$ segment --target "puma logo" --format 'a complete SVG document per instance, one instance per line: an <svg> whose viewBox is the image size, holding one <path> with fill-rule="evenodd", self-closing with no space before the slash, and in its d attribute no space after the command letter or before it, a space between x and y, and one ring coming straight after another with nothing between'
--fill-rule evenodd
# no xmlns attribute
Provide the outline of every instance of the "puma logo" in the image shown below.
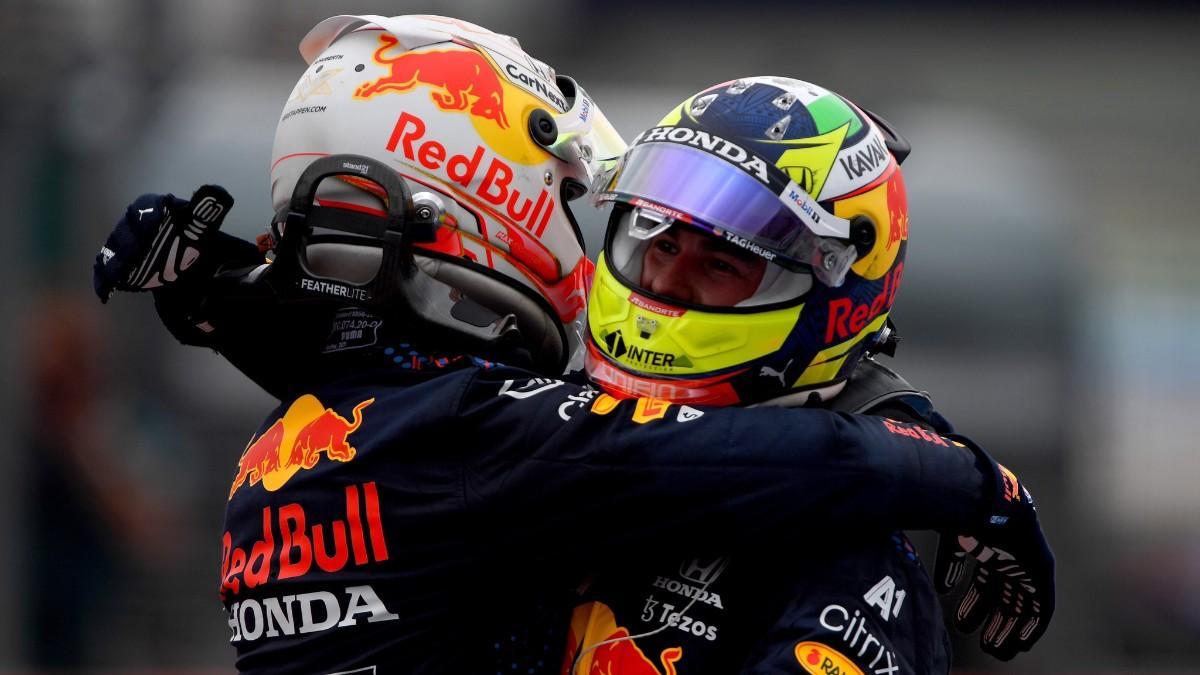
<svg viewBox="0 0 1200 675"><path fill-rule="evenodd" d="M759 373L759 376L768 376L777 377L780 381L782 387L786 388L788 384L785 379L785 373L795 359L790 359L781 372L767 366L762 366Z"/></svg>

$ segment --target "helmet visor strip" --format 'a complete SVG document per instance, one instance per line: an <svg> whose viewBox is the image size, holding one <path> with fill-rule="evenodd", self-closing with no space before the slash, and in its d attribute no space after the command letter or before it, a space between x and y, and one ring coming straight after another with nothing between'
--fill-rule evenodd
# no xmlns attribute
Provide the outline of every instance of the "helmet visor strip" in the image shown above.
<svg viewBox="0 0 1200 675"><path fill-rule="evenodd" d="M677 144L652 142L639 144L629 150L597 196L600 201L623 201L647 211L654 211L678 221L682 220L792 271L810 272L826 286L840 287L856 257L856 248L844 239L849 235L850 221L830 214L793 182L788 181L778 193L738 166L702 150Z"/></svg>

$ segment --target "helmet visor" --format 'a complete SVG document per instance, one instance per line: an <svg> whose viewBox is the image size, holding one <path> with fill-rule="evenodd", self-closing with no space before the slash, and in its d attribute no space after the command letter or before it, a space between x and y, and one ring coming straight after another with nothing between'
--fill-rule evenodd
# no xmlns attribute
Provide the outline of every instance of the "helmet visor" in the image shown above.
<svg viewBox="0 0 1200 675"><path fill-rule="evenodd" d="M791 181L780 195L736 165L702 150L673 143L650 143L639 144L628 151L613 174L597 193L599 201L622 201L644 209L654 210L673 220L687 222L793 271L810 271L827 286L840 286L856 256L855 247L838 238L848 236L849 222L828 212Z"/></svg>

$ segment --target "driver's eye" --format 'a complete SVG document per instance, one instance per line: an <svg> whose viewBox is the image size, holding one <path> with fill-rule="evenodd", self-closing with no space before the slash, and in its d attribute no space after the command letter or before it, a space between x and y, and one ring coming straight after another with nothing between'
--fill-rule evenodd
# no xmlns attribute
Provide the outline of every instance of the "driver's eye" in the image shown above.
<svg viewBox="0 0 1200 675"><path fill-rule="evenodd" d="M657 251L667 254L676 254L679 250L677 245L674 242L664 238L660 238L654 242L654 246Z"/></svg>
<svg viewBox="0 0 1200 675"><path fill-rule="evenodd" d="M714 270L723 274L740 274L739 269L733 265L723 260L717 259L713 259L710 263L710 265Z"/></svg>

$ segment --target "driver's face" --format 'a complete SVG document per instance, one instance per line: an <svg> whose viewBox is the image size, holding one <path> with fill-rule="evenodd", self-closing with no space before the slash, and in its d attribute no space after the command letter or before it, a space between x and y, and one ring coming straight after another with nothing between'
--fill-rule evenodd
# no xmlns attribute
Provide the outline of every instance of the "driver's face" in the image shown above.
<svg viewBox="0 0 1200 675"><path fill-rule="evenodd" d="M766 260L709 235L694 231L689 227L676 226L652 238L643 257L641 285L652 292L689 303L722 307L732 306L750 297L757 289L765 271Z"/></svg>

